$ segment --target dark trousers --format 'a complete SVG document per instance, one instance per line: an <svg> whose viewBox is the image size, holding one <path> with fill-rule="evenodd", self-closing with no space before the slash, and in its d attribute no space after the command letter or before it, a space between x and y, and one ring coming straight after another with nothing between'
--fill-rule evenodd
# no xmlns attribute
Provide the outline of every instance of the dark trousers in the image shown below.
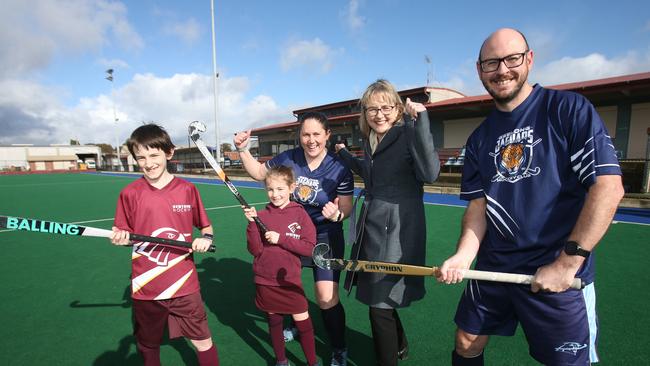
<svg viewBox="0 0 650 366"><path fill-rule="evenodd" d="M398 352L406 348L408 344L403 327L397 312L395 309L384 309L369 307L369 316L371 325L377 363L380 366L396 366L398 361Z"/></svg>

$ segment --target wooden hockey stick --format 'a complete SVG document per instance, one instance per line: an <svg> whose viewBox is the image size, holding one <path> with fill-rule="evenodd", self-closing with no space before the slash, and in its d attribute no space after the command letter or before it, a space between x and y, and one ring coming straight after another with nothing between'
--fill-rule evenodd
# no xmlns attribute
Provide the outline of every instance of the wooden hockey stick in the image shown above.
<svg viewBox="0 0 650 366"><path fill-rule="evenodd" d="M8 216L0 216L0 228L12 229L19 231L41 232L42 233L66 235L110 238L114 231L109 230L72 224L50 221ZM193 244L187 242L130 233L128 238L132 241L156 243L176 247L191 248ZM208 250L208 252L216 252L216 247L212 244Z"/></svg>
<svg viewBox="0 0 650 366"><path fill-rule="evenodd" d="M189 136L198 148L202 155L235 197L243 207L250 208L250 206L243 197L236 187L232 183L220 166L213 157L200 137L200 133L206 131L206 126L202 123L198 121L194 121L190 123L188 130ZM254 217L254 220L263 234L269 230L258 217Z"/></svg>
<svg viewBox="0 0 650 366"><path fill-rule="evenodd" d="M431 267L411 265L397 263L357 260L333 259L324 258L329 251L329 246L323 242L315 246L312 256L315 264L319 267L324 269L333 270L359 272L370 272L408 276L431 276L438 277L440 273L440 268L435 266ZM533 276L529 275L475 270L464 270L464 278L478 280L519 284L530 284L532 280ZM579 289L584 288L584 284L580 278L575 278L570 288Z"/></svg>

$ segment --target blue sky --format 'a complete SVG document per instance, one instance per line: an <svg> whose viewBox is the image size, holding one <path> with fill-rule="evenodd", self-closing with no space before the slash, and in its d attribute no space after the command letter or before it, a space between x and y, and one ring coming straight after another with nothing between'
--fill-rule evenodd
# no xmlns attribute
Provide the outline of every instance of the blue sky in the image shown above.
<svg viewBox="0 0 650 366"><path fill-rule="evenodd" d="M219 78L219 125L223 143L237 130L293 120L292 110L359 97L367 85L379 77L387 78L400 89L425 86L428 72L432 72L431 85L455 89L467 95L484 94L474 65L481 42L495 29L506 26L518 28L527 35L536 58L530 81L548 85L650 71L650 3L646 1L468 1L448 2L427 0L249 1L215 0L217 59ZM4 0L0 6L0 144L21 143L65 143L74 138L84 143L122 141L143 121L154 121L166 126L177 143L186 144L187 122L200 119L210 127L205 140L214 141L210 0L173 1L45 0ZM107 68L115 68L114 91L104 76ZM113 117L113 100L119 120L116 126Z"/></svg>

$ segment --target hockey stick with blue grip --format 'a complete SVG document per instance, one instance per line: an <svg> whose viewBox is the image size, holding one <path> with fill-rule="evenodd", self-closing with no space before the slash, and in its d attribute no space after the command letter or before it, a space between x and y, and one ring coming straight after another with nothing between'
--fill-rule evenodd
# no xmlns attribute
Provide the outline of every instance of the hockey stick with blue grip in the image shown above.
<svg viewBox="0 0 650 366"><path fill-rule="evenodd" d="M0 215L0 228L3 228L12 230L76 236L100 237L111 238L113 231L110 230L59 222L42 220ZM174 247L192 248L192 243L131 233L129 233L129 240L139 242L147 242L161 244ZM208 250L208 252L216 252L216 247L212 244Z"/></svg>

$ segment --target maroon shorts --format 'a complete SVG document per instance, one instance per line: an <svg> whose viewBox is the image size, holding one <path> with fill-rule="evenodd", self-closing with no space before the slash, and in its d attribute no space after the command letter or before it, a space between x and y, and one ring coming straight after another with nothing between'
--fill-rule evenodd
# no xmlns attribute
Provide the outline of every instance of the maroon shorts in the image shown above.
<svg viewBox="0 0 650 366"><path fill-rule="evenodd" d="M207 322L207 317L200 292L181 297L163 300L141 300L133 299L134 334L139 343L151 346L161 345L166 324L168 327L170 340L182 336L194 340L201 340L211 338L211 334Z"/></svg>
<svg viewBox="0 0 650 366"><path fill-rule="evenodd" d="M299 314L308 310L308 304L303 289L297 286L268 286L256 284L256 297L255 302L258 309L267 313L286 314Z"/></svg>

